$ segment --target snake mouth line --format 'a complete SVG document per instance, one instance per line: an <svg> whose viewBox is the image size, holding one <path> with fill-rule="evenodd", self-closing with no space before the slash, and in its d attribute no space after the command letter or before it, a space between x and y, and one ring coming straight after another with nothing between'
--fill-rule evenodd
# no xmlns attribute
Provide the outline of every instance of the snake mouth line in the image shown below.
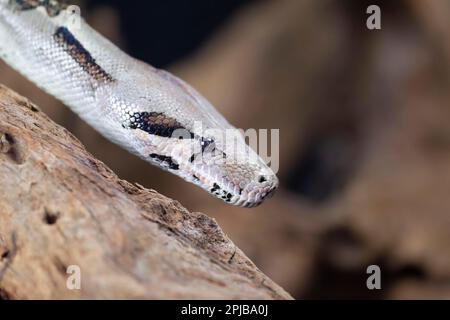
<svg viewBox="0 0 450 320"><path fill-rule="evenodd" d="M258 206L259 205L265 200L272 197L274 194L278 186L276 185L268 185L270 186L259 188L249 193L247 197L242 199L235 204L242 207L244 207L249 208Z"/></svg>
<svg viewBox="0 0 450 320"><path fill-rule="evenodd" d="M260 185L251 187L249 191L236 185L229 181L219 181L213 177L190 171L189 175L185 178L205 190L213 196L229 204L241 207L250 208L255 207L262 203L265 200L273 196L278 186L277 182L272 183L266 182Z"/></svg>

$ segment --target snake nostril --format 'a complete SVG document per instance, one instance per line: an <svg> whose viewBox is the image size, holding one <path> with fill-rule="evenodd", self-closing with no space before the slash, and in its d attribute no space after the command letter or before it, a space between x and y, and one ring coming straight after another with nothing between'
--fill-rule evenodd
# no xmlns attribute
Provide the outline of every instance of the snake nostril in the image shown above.
<svg viewBox="0 0 450 320"><path fill-rule="evenodd" d="M264 176L259 176L259 180L258 178L259 183L263 183L267 181L267 178Z"/></svg>

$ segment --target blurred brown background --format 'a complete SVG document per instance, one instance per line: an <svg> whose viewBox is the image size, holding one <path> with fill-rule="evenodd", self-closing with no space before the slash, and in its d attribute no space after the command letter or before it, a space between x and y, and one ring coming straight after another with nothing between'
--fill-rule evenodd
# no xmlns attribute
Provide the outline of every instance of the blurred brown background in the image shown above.
<svg viewBox="0 0 450 320"><path fill-rule="evenodd" d="M183 1L87 1L80 3L83 14L90 24L129 53L156 66L167 68L190 83L202 93L238 128L280 128L280 189L274 197L256 209L235 208L216 200L203 191L138 159L105 140L59 102L44 93L1 62L0 81L34 101L57 122L75 134L93 154L108 165L122 178L156 190L179 201L192 211L201 211L215 218L234 242L269 276L297 298L450 298L450 2L446 0L376 1L347 0ZM378 3L382 12L382 30L369 31L366 27L366 7ZM366 289L366 267L372 264L380 265L382 275L382 291Z"/></svg>

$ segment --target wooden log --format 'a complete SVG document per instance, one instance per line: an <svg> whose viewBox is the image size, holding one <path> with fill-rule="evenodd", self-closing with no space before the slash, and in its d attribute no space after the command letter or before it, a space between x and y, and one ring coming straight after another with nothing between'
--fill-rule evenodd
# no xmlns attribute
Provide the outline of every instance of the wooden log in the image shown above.
<svg viewBox="0 0 450 320"><path fill-rule="evenodd" d="M202 213L189 212L177 202L156 192L120 179L104 164L92 156L73 135L53 122L34 105L5 87L0 87L0 299L114 299L118 298L171 299L291 299L290 295L261 272L223 232L213 219ZM76 285L79 274L80 290Z"/></svg>

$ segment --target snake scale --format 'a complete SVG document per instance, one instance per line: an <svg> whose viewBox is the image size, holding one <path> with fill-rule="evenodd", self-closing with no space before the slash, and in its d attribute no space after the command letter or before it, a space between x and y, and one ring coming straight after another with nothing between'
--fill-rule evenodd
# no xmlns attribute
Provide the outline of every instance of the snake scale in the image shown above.
<svg viewBox="0 0 450 320"><path fill-rule="evenodd" d="M129 56L93 29L82 18L76 23L69 19L68 6L57 0L0 0L0 56L5 62L32 81L42 89L60 100L106 138L145 160L198 186L227 203L245 207L256 206L273 194L278 185L278 179L272 170L246 143L243 134L234 134L232 144L226 132L236 130L209 102L187 83L167 72L153 67Z"/></svg>

